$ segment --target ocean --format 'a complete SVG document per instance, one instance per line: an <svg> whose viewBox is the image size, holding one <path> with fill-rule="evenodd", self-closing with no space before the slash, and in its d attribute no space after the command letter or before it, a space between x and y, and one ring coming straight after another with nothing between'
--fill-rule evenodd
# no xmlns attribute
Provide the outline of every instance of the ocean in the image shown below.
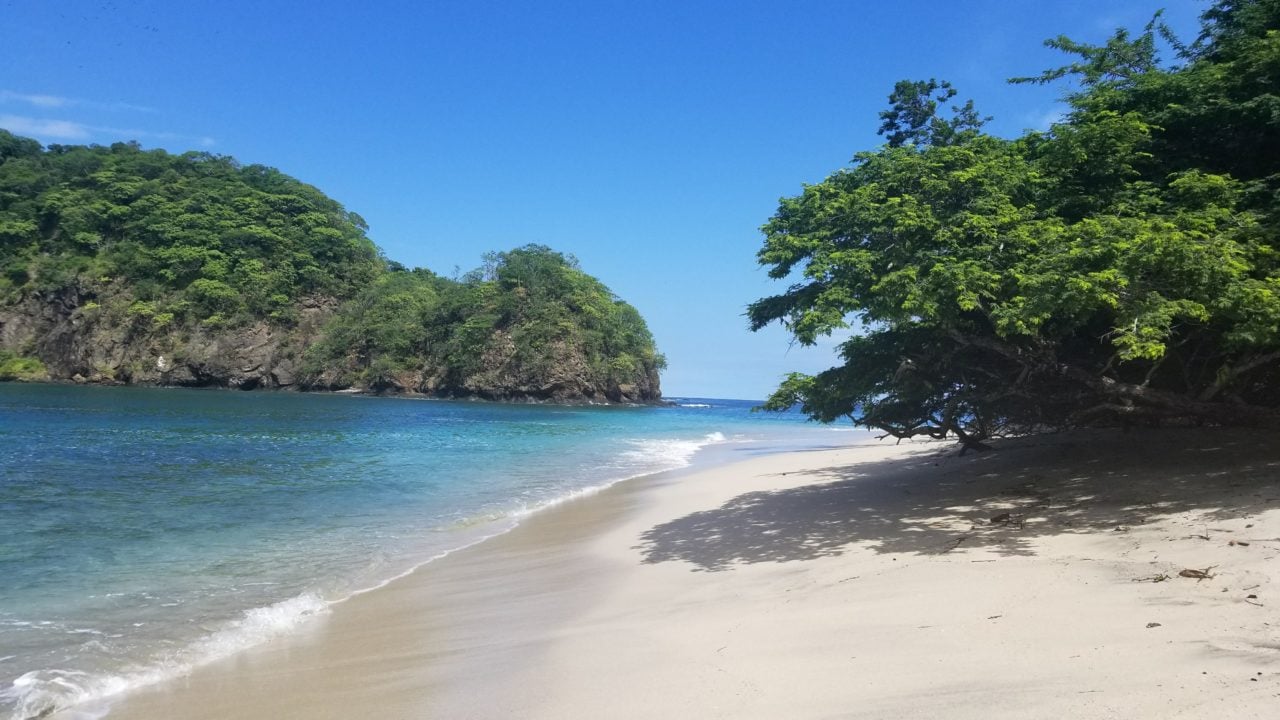
<svg viewBox="0 0 1280 720"><path fill-rule="evenodd" d="M357 593L378 587L434 559L512 528L531 512L625 479L764 452L849 444L852 430L811 424L795 413L751 413L752 401L675 398L673 407L567 407L342 395L0 384L0 717L22 719L73 706L77 717L95 717L113 695L172 677L285 633Z"/></svg>

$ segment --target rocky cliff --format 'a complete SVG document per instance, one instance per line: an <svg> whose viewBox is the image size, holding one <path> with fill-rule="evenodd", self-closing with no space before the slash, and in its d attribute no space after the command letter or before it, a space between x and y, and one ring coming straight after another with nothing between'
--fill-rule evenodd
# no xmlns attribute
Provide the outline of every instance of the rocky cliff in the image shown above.
<svg viewBox="0 0 1280 720"><path fill-rule="evenodd" d="M308 366L306 356L312 345L323 337L340 304L332 298L308 298L297 304L295 324L285 325L259 320L232 328L187 327L155 329L146 319L110 309L129 305L111 297L121 289L89 289L73 286L56 291L35 293L8 307L0 307L0 351L40 360L45 370L44 380L73 383L253 389L289 389L315 391L350 391L520 402L607 403L654 403L661 399L658 369L651 364L623 380L599 377L580 348L568 343L554 343L534 362L521 352L509 330L495 329L489 333L477 362L462 373L424 357L407 367L368 382L348 367L328 366L317 371Z"/></svg>
<svg viewBox="0 0 1280 720"><path fill-rule="evenodd" d="M42 361L50 380L87 383L241 388L297 388L296 369L299 356L308 343L314 339L337 303L327 299L312 299L299 304L299 322L288 328L259 320L233 328L194 327L154 329L145 320L105 310L103 294L74 286L50 292L34 293L17 304L0 309L0 348Z"/></svg>
<svg viewBox="0 0 1280 720"><path fill-rule="evenodd" d="M623 381L613 378L602 379L594 372L582 351L566 343L559 343L547 349L546 356L534 364L522 358L508 331L498 329L492 333L476 365L470 372L452 373L445 367L430 364L389 374L377 381L361 387L366 391L417 394L445 398L475 398L487 400L513 402L540 401L566 403L619 403L642 404L660 402L661 394L658 369L650 365ZM343 378L349 374L331 368L313 379L304 379L303 385L312 389L338 390L350 385Z"/></svg>
<svg viewBox="0 0 1280 720"><path fill-rule="evenodd" d="M267 166L242 164L229 157L194 152L175 155L125 142L105 146L43 146L0 129L0 379L251 388L348 389L510 400L649 402L659 399L658 374L664 363L641 316L568 256L537 244L485 255L483 267L460 278L443 278L424 268L410 269L386 259L368 236L365 221L316 188Z"/></svg>

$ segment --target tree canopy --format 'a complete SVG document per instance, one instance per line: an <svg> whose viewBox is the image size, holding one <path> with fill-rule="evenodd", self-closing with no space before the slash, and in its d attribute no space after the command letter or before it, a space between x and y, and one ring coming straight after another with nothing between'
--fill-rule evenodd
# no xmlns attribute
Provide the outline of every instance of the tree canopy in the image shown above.
<svg viewBox="0 0 1280 720"><path fill-rule="evenodd" d="M45 359L52 374L81 364L59 356L71 351L50 325L65 320L74 334L125 348L108 359L112 367L86 369L116 382L143 375L157 361L203 354L219 336L236 338L232 343L263 342L248 326L266 323L270 334L294 337L281 353L295 359L301 386L415 390L441 394L602 399L657 399L662 359L640 314L579 267L576 259L536 244L487 255L483 268L455 280L386 260L367 235L364 221L315 188L268 167L204 153L173 154L128 143L99 146L49 146L0 130L0 331L13 314L28 313L12 332L0 333L0 379L43 377ZM194 382L221 382L201 368ZM562 379L565 364L575 366L572 379ZM45 317L50 306L69 317Z"/></svg>
<svg viewBox="0 0 1280 720"><path fill-rule="evenodd" d="M774 409L800 404L813 418L829 422L842 416L899 437L953 435L970 443L994 435L1082 425L1139 422L1275 423L1280 399L1280 4L1276 0L1221 0L1204 13L1200 38L1183 44L1156 18L1137 36L1120 29L1101 47L1058 38L1046 43L1075 57L1070 64L1018 82L1074 81L1066 96L1071 111L1049 130L1007 139L986 134L971 103L939 111L956 93L939 81L899 83L882 118L887 145L855 156L852 165L782 201L767 225L758 258L774 279L791 281L786 292L751 303L748 314L753 330L779 320L805 345L856 322L861 332L839 348L843 364L813 376L792 374L765 404Z"/></svg>
<svg viewBox="0 0 1280 720"><path fill-rule="evenodd" d="M458 393L492 368L496 346L511 341L502 361L527 379L552 377L567 358L581 358L587 367L579 369L595 387L608 388L635 383L635 379L666 367L640 314L593 277L580 270L577 259L541 245L528 245L509 251L486 254L484 266L454 281L423 270L392 269L340 308L323 338L308 350L306 370L315 378L336 367L341 370L328 381L340 385L360 384L377 389L395 385L399 376L425 369L436 376L436 386Z"/></svg>
<svg viewBox="0 0 1280 720"><path fill-rule="evenodd" d="M307 295L345 296L372 280L383 267L378 251L365 234L365 222L316 189L263 165L242 166L231 158L195 152L173 155L161 150L143 150L134 142L108 146L52 146L45 150L37 143L0 129L0 303L16 300L24 291L57 289L84 275L105 283L125 278L147 314L180 323L187 320L218 324L261 315L285 319L295 298Z"/></svg>

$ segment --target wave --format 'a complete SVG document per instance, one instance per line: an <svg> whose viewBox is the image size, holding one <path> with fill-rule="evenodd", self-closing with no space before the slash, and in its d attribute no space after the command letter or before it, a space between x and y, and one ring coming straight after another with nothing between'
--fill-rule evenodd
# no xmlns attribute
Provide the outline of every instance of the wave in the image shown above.
<svg viewBox="0 0 1280 720"><path fill-rule="evenodd" d="M624 452L620 456L630 461L649 464L656 467L648 472L654 472L677 469L688 465L696 452L707 445L726 442L726 436L720 432L712 432L697 440L670 439L644 440L629 440L625 442L635 448Z"/></svg>
<svg viewBox="0 0 1280 720"><path fill-rule="evenodd" d="M600 492L619 483L648 475L679 469L688 466L697 452L708 445L727 442L725 434L719 432L712 432L697 440L667 439L656 440L642 439L629 439L622 442L633 447L619 454L621 462L614 466L622 471L619 475L599 483L574 489L551 498L522 508L515 513L516 518L523 518L545 509Z"/></svg>
<svg viewBox="0 0 1280 720"><path fill-rule="evenodd" d="M622 442L631 448L619 453L618 476L597 484L578 488L508 514L486 515L462 524L486 525L504 520L510 521L461 545L431 556L383 580L330 601L311 591L267 606L253 608L182 649L150 658L147 663L131 666L118 673L94 673L53 668L30 671L14 679L10 687L0 689L0 705L12 706L11 720L33 720L74 706L77 720L93 720L107 715L110 701L127 692L187 675L197 668L290 633L349 598L382 588L434 561L515 528L523 518L550 507L594 494L623 481L689 466L695 453L708 445L730 442L722 432L711 432L698 439L630 439Z"/></svg>
<svg viewBox="0 0 1280 720"><path fill-rule="evenodd" d="M327 612L331 604L312 593L305 593L271 605L251 609L186 648L152 659L151 664L131 667L117 674L97 674L74 670L46 669L27 672L14 680L9 688L0 689L0 699L13 705L12 720L32 720L75 705L83 711L77 716L86 719L103 717L107 711L103 701L128 691L185 675L197 667L219 660L268 640L288 634L313 618Z"/></svg>
<svg viewBox="0 0 1280 720"><path fill-rule="evenodd" d="M678 407L691 408L711 408L712 405L704 403L681 403Z"/></svg>

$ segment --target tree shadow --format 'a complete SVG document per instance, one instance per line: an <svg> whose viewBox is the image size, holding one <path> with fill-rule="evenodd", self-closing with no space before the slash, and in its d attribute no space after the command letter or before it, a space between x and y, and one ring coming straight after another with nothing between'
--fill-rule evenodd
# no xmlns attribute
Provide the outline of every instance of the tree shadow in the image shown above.
<svg viewBox="0 0 1280 720"><path fill-rule="evenodd" d="M995 451L959 457L953 447L912 455L905 459L854 463L810 472L825 481L784 490L743 493L716 509L697 512L655 526L642 534L639 549L645 563L684 561L703 571L720 571L742 563L802 561L841 554L855 545L883 553L944 554L960 548L982 550L1008 556L1034 555L1039 538L1066 533L1125 531L1158 516L1196 511L1197 522L1237 518L1280 506L1280 449L1269 437L1216 430L1167 429L1131 432L1082 432L998 441Z"/></svg>

